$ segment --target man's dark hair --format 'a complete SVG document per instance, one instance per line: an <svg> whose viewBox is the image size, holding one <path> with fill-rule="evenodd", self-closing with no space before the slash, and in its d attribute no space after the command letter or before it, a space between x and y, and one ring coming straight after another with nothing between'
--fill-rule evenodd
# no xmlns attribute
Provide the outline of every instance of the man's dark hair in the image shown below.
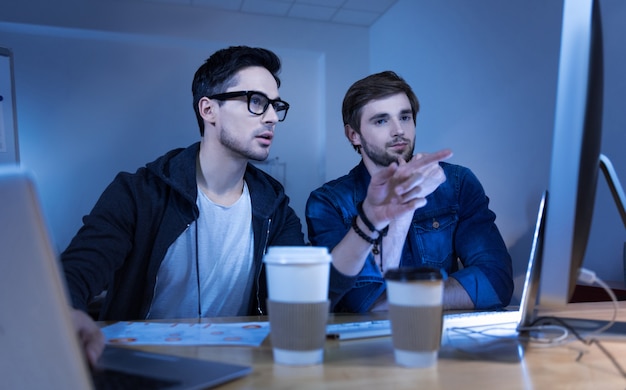
<svg viewBox="0 0 626 390"><path fill-rule="evenodd" d="M202 98L225 92L227 88L237 83L235 76L237 72L248 67L257 66L266 68L273 76L280 88L280 81L278 74L281 68L281 63L279 58L276 54L269 50L261 48L255 48L244 46L233 46L228 48L219 50L209 57L204 64L199 67L194 76L192 85L193 105L200 130L201 137L204 135L204 123L199 111L198 104ZM224 102L219 102L220 106Z"/></svg>
<svg viewBox="0 0 626 390"><path fill-rule="evenodd" d="M405 81L405 80L392 71L384 71L366 77L354 83L347 91L342 104L342 113L344 126L349 124L360 135L360 124L363 107L371 101L380 99L400 93L405 93L409 100L411 105L414 123L419 109L419 102L411 87ZM353 146L358 153L359 149L357 146Z"/></svg>

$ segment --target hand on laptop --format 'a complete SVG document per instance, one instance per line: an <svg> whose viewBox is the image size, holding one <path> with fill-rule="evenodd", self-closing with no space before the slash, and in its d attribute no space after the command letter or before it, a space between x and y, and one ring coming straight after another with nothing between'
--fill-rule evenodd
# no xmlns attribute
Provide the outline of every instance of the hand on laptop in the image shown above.
<svg viewBox="0 0 626 390"><path fill-rule="evenodd" d="M71 309L72 320L77 331L80 343L90 365L94 366L102 353L105 345L105 338L98 325L83 311L75 309Z"/></svg>

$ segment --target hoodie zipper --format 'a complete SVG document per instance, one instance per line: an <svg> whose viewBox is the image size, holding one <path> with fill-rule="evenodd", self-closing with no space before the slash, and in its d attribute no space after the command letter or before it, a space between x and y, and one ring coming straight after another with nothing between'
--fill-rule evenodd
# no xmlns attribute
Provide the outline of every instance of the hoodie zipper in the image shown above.
<svg viewBox="0 0 626 390"><path fill-rule="evenodd" d="M272 220L270 217L267 222L267 227L266 231L265 240L262 250L261 263L259 270L257 274L256 289L257 311L258 315L265 315L261 307L260 292L260 276L262 272L262 268L264 267L263 259L263 255L266 253L269 240L270 230Z"/></svg>

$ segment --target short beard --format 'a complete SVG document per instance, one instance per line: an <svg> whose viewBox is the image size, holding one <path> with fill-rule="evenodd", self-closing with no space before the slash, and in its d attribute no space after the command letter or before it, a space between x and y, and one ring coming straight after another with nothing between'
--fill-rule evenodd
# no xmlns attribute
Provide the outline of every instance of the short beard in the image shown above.
<svg viewBox="0 0 626 390"><path fill-rule="evenodd" d="M397 163L399 157L403 158L407 162L412 158L414 150L414 144L411 143L410 148L405 151L402 155L388 153L385 149L383 149L370 145L362 139L362 153L366 154L369 158L373 162L377 165L383 167L387 167L393 163Z"/></svg>

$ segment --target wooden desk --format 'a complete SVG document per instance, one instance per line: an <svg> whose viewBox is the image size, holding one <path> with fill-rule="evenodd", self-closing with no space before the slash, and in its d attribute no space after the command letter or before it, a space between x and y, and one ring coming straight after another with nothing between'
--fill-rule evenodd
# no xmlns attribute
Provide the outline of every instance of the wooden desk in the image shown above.
<svg viewBox="0 0 626 390"><path fill-rule="evenodd" d="M442 350L436 367L427 369L413 369L397 366L394 361L391 337L381 337L346 341L328 340L325 347L324 365L300 367L275 365L272 358L271 341L266 339L261 347L169 346L140 347L145 350L191 357L251 365L254 372L248 376L223 385L219 389L321 389L429 389L480 390L503 389L586 389L601 390L626 388L626 380L596 345L589 346L578 342L556 347L539 347L531 345L526 348L520 361L512 362L491 361L468 355L460 356L444 346ZM544 311L540 314L555 314L566 317L601 319L610 319L612 307L609 302L572 304L563 310ZM622 365L626 367L626 341L602 341L603 345ZM336 315L330 317L332 322L346 322L372 319L372 316L344 316ZM261 317L241 317L235 318L212 319L212 322L235 322L267 320ZM626 321L626 303L620 303L622 310L619 320ZM577 358L582 351L585 355L577 362ZM373 318L382 318L380 314Z"/></svg>

